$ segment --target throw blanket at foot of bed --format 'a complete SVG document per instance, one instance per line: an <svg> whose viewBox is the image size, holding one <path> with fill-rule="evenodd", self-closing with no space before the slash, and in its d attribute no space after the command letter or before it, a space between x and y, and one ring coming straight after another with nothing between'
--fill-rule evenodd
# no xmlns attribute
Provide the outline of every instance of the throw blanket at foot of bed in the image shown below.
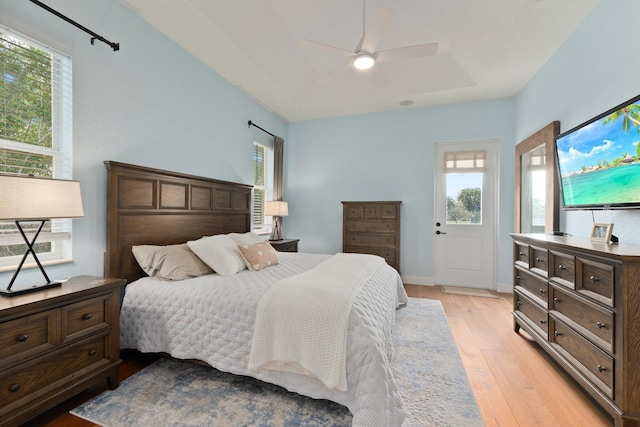
<svg viewBox="0 0 640 427"><path fill-rule="evenodd" d="M347 335L350 312L353 301L363 285L384 261L381 257L371 255L339 253L307 272L282 280L267 290L259 302L248 368L252 370L267 369L296 373L317 378L327 387L347 391L346 360Z"/></svg>

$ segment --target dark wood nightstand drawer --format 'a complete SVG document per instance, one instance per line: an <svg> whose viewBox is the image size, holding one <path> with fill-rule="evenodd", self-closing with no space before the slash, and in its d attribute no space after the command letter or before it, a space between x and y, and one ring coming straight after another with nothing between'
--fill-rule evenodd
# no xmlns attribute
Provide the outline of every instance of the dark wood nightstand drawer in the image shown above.
<svg viewBox="0 0 640 427"><path fill-rule="evenodd" d="M279 252L298 252L298 245L299 239L284 239L277 241L269 241L270 245Z"/></svg>
<svg viewBox="0 0 640 427"><path fill-rule="evenodd" d="M33 362L6 372L0 378L0 402L5 406L24 398L48 385L52 384L85 368L95 364L107 364L105 357L104 335L103 337L92 338L83 342L70 346L39 359L35 359Z"/></svg>
<svg viewBox="0 0 640 427"><path fill-rule="evenodd" d="M0 366L5 367L26 357L47 351L55 346L55 338L56 319L54 310L39 313L9 321L0 323Z"/></svg>
<svg viewBox="0 0 640 427"><path fill-rule="evenodd" d="M62 308L62 322L63 326L62 333L62 342L65 342L82 337L84 335L94 333L97 331L110 327L105 318L105 305L107 297L102 295L102 297L94 298L69 305Z"/></svg>

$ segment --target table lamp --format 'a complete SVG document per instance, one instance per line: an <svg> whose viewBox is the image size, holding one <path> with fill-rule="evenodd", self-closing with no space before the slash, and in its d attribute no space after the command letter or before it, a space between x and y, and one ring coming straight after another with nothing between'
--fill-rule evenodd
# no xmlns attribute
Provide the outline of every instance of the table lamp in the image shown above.
<svg viewBox="0 0 640 427"><path fill-rule="evenodd" d="M38 291L45 289L61 286L61 283L50 280L36 254L34 245L46 221L53 219L83 217L80 183L76 181L18 176L0 175L0 220L14 220L17 228L26 243L27 248L6 290L0 288L0 295L11 296ZM29 254L32 255L46 281L45 285L34 285L25 289L11 290L15 280ZM21 222L40 222L36 234L29 240L22 227Z"/></svg>
<svg viewBox="0 0 640 427"><path fill-rule="evenodd" d="M281 222L281 218L288 215L288 203L283 201L267 201L265 205L265 215L272 216L274 220L274 224L272 234L270 240L282 240Z"/></svg>

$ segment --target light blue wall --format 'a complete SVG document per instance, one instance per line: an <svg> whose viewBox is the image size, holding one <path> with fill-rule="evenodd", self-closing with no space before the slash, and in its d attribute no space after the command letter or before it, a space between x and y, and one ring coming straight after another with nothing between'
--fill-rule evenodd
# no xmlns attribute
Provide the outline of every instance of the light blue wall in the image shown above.
<svg viewBox="0 0 640 427"><path fill-rule="evenodd" d="M301 238L300 247L301 251L334 253L342 250L342 201L355 200L402 200L401 267L403 275L421 279L426 283L433 280L434 244L434 166L435 144L439 142L486 139L498 139L500 143L500 157L498 281L505 284L511 281L511 247L508 234L513 229L514 119L514 99L500 100L456 105L290 123L286 149L286 169L285 198L289 203L289 215L284 222L285 236Z"/></svg>
<svg viewBox="0 0 640 427"><path fill-rule="evenodd" d="M98 41L92 46L88 35L28 1L0 0L0 23L71 55L73 59L74 133L74 178L81 182L85 217L73 221L74 264L47 267L51 279L83 274L102 275L106 228L106 171L103 160L114 160L249 184L253 183L252 148L254 132L246 127L249 119L277 134L286 135L286 123L267 111L156 30L117 0L93 0L89 2L73 0L48 0L47 4L108 39L121 44L121 51L113 52L110 47ZM21 271L18 284L42 280L38 270ZM0 280L4 288L10 277L9 273L1 273Z"/></svg>
<svg viewBox="0 0 640 427"><path fill-rule="evenodd" d="M520 141L553 120L560 120L563 132L635 96L640 94L640 57L637 46L640 39L640 4L635 0L603 0L516 98L516 139ZM614 234L620 238L621 243L640 245L640 210L622 211L593 211L595 222L614 223ZM577 236L587 237L591 231L592 211L568 211L561 214L561 230Z"/></svg>

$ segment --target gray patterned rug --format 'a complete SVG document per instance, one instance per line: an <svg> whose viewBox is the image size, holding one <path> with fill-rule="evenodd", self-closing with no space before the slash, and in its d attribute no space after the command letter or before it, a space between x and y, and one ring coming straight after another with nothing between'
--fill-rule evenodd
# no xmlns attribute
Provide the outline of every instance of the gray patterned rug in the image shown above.
<svg viewBox="0 0 640 427"><path fill-rule="evenodd" d="M227 374L211 368L173 359L161 359L121 383L118 389L105 392L71 411L75 415L102 426L113 427L146 426L206 427L219 426L289 426L351 426L351 415L347 409L335 403L304 397L254 379ZM466 375L442 307L439 301L410 298L409 305L397 311L397 324L394 334L395 356L392 366L408 414L403 426L471 427L484 425Z"/></svg>

